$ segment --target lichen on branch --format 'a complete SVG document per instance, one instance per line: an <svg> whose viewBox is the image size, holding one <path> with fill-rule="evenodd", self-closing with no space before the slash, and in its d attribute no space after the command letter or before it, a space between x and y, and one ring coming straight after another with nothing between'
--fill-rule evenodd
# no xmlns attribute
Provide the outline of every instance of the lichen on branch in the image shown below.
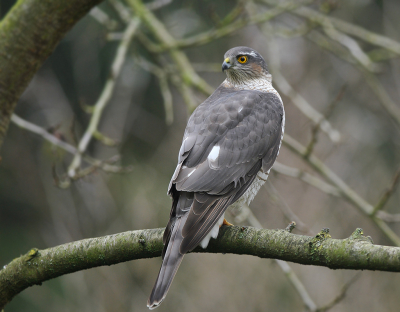
<svg viewBox="0 0 400 312"><path fill-rule="evenodd" d="M371 238L363 236L362 229L357 229L348 239L332 239L328 230L324 229L314 237L292 234L285 230L256 229L251 227L223 226L217 239L211 241L207 249L197 247L193 252L242 254L266 258L273 258L308 265L316 265L336 269L373 270L400 272L400 247L394 247L374 245ZM86 239L65 244L44 250L32 249L26 254L13 260L0 271L0 310L19 293L30 286L39 285L44 281L81 270L107 265L111 265L132 260L157 257L161 255L163 229L152 229L132 231L102 237Z"/></svg>

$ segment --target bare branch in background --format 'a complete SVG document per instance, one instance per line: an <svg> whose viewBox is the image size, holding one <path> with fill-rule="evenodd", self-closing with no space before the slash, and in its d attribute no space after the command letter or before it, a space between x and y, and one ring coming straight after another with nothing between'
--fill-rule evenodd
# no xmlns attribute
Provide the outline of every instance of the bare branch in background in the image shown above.
<svg viewBox="0 0 400 312"><path fill-rule="evenodd" d="M173 121L173 100L172 96L171 91L168 84L168 75L166 71L162 69L158 66L150 62L143 58L139 58L137 63L143 68L153 74L159 79L160 89L163 98L164 104L165 116L165 120L167 125L171 125Z"/></svg>
<svg viewBox="0 0 400 312"><path fill-rule="evenodd" d="M374 215L379 211L384 208L384 207L388 201L391 197L393 193L396 189L398 183L400 179L400 169L398 169L393 178L391 184L384 193L381 198L377 204L374 208L372 214Z"/></svg>
<svg viewBox="0 0 400 312"><path fill-rule="evenodd" d="M340 293L329 303L326 305L316 310L318 312L325 312L329 310L335 306L339 303L345 298L347 291L352 284L361 276L359 275L361 274L357 273L346 283L345 283L341 289Z"/></svg>
<svg viewBox="0 0 400 312"><path fill-rule="evenodd" d="M303 301L304 305L311 311L316 311L317 307L303 284L287 262L279 259L275 259L275 261L288 279ZM235 217L235 222L241 223L246 221L252 226L256 228L264 228L260 222L253 213L251 209L247 205L243 205L239 206L236 205L235 209L230 210ZM299 223L301 228L308 230L305 224L301 222L299 218L292 213L292 214ZM291 209L287 207L287 209Z"/></svg>
<svg viewBox="0 0 400 312"><path fill-rule="evenodd" d="M175 46L175 40L165 27L155 16L150 10L146 8L140 0L130 0L128 1L132 8L140 19L149 29L158 40L163 44L170 47ZM194 70L190 64L190 62L184 53L176 49L172 49L168 52L177 67L182 79L184 82L194 86L204 93L209 94L213 92L213 88L206 83Z"/></svg>
<svg viewBox="0 0 400 312"><path fill-rule="evenodd" d="M123 1L117 0L109 0L110 4L111 3L115 10L119 15L122 21L126 23L127 24L129 24L132 18L132 13L130 9L121 2Z"/></svg>
<svg viewBox="0 0 400 312"><path fill-rule="evenodd" d="M269 64L274 78L272 79L277 86L280 92L290 98L293 103L305 116L311 120L317 125L326 133L332 142L336 143L340 141L340 132L333 128L329 121L320 113L315 110L300 94L295 91L289 83L284 77L281 73L280 68L280 63L279 52L275 43L275 41L272 35L272 26L268 24L265 24L261 26L262 33L268 38L269 45L268 45L270 52L270 60Z"/></svg>
<svg viewBox="0 0 400 312"><path fill-rule="evenodd" d="M369 71L374 73L379 72L379 66L371 61L368 55L363 51L355 40L348 36L336 30L331 23L328 23L324 25L323 29L326 34L332 39L338 42L342 45L346 47L355 59L364 67Z"/></svg>
<svg viewBox="0 0 400 312"><path fill-rule="evenodd" d="M313 0L305 0L307 1L288 2L262 13L251 15L247 18L240 19L226 26L201 33L184 39L165 42L161 40L162 44L158 46L153 44L152 48L152 52L158 53L169 50L186 48L206 44L219 38L227 36L247 26L262 23L270 20L282 14L293 10L299 7L313 2ZM234 8L235 12L236 8Z"/></svg>
<svg viewBox="0 0 400 312"><path fill-rule="evenodd" d="M348 22L343 21L333 17L327 16L312 9L304 7L302 7L292 12L294 13L322 26L331 25L336 28L340 31L348 34L358 38L373 45L379 46L396 54L400 56L400 44L394 40L379 34L374 33L363 28L355 25ZM267 0L262 0L269 3L275 3L275 1Z"/></svg>
<svg viewBox="0 0 400 312"><path fill-rule="evenodd" d="M290 221L294 221L296 224L296 228L300 231L309 235L313 235L314 234L308 226L296 215L276 189L270 181L267 181L267 186L265 187L271 200L275 202L286 218L286 219Z"/></svg>
<svg viewBox="0 0 400 312"><path fill-rule="evenodd" d="M189 38L183 39L177 42L175 47L180 48L185 48L199 45L203 45L214 40L228 35L246 26L262 23L270 20L286 12L292 11L301 6L314 2L310 0L306 0L308 1L287 2L274 8L262 13L251 15L246 19L239 20L229 25L215 30L211 30L207 32L200 34L194 36Z"/></svg>
<svg viewBox="0 0 400 312"><path fill-rule="evenodd" d="M317 307L304 286L298 277L286 261L279 260L275 260L275 261L284 273L291 283L292 285L300 296L303 301L304 305L306 306L309 311L313 312L317 311Z"/></svg>
<svg viewBox="0 0 400 312"><path fill-rule="evenodd" d="M14 113L10 120L19 127L26 130L39 135L47 141L53 145L62 149L75 156L79 154L77 148L70 144L60 139L56 136L50 133L46 130L28 121L21 118ZM91 165L71 178L75 180L79 179L91 173L97 169L101 169L106 172L111 173L121 173L133 171L131 166L125 167L114 165L119 159L118 155L114 156L108 160L102 161L95 159L87 155L83 154L82 157L85 161ZM58 176L55 169L55 167L53 164L53 172L52 172L54 180L57 186L61 188L68 188L70 185L70 177L63 176Z"/></svg>
<svg viewBox="0 0 400 312"><path fill-rule="evenodd" d="M367 202L362 198L332 171L321 161L315 155L310 155L304 160L308 163L318 172L333 184L341 193L343 197L350 203L372 219L380 229L396 246L400 246L400 238L383 220L376 218L373 214L374 209L372 205ZM286 146L292 151L301 156L305 156L306 148L287 134L285 134L283 144Z"/></svg>
<svg viewBox="0 0 400 312"><path fill-rule="evenodd" d="M302 7L292 11L293 13L306 18L311 22L320 24L328 35L336 41L347 48L349 52L348 55L334 46L317 32L313 32L307 33L306 37L313 41L321 47L329 50L336 55L347 61L356 65L385 109L396 122L400 126L400 109L393 101L387 93L382 85L372 72L376 71L376 67L371 61L368 56L359 46L356 41L349 37L339 33L338 30L361 39L372 44L382 47L400 56L400 43L381 35L375 34L355 25L330 17L324 15L312 9ZM271 4L276 2L270 0L262 0L265 2Z"/></svg>
<svg viewBox="0 0 400 312"><path fill-rule="evenodd" d="M23 119L14 113L11 118L11 121L17 125L19 127L28 130L41 136L52 144L61 148L74 155L78 153L78 150L73 146L61 140L55 136L51 134L46 130L34 124Z"/></svg>
<svg viewBox="0 0 400 312"><path fill-rule="evenodd" d="M306 152L305 157L307 158L313 151L314 147L317 142L317 138L320 128L320 122L312 127L311 135L311 139L309 143L306 148ZM325 120L328 120L337 104L342 98L345 90L345 86L343 86L334 100L329 105L324 115Z"/></svg>
<svg viewBox="0 0 400 312"><path fill-rule="evenodd" d="M82 155L86 150L93 136L98 130L98 126L103 110L110 100L116 84L116 80L120 72L125 59L128 47L140 23L139 19L132 19L130 23L125 30L124 37L119 46L111 68L111 73L97 102L94 106L94 109L88 126L78 145L78 154L76 154L68 169L68 174L71 178L75 176L81 163Z"/></svg>
<svg viewBox="0 0 400 312"><path fill-rule="evenodd" d="M146 2L146 7L150 10L156 10L161 8L171 3L173 1L171 0L154 0L154 1L147 3Z"/></svg>
<svg viewBox="0 0 400 312"><path fill-rule="evenodd" d="M395 104L386 91L380 82L375 75L370 72L364 67L358 61L353 58L351 54L346 54L343 49L342 51L335 46L321 34L317 32L311 32L305 36L318 45L322 48L327 50L331 52L335 55L352 64L360 71L372 90L378 98L383 107L398 125L400 125L400 108Z"/></svg>
<svg viewBox="0 0 400 312"><path fill-rule="evenodd" d="M337 188L314 176L304 171L297 168L293 168L282 164L276 161L272 169L276 173L285 175L290 177L297 178L310 185L330 195L336 196L340 196L340 192Z"/></svg>
<svg viewBox="0 0 400 312"><path fill-rule="evenodd" d="M93 18L98 22L104 26L109 30L114 30L117 26L118 25L117 21L114 20L109 17L110 16L98 7L97 6L93 8L90 10L89 15Z"/></svg>
<svg viewBox="0 0 400 312"><path fill-rule="evenodd" d="M376 216L380 219L386 222L400 222L400 214L391 214L384 211L379 210L376 212Z"/></svg>

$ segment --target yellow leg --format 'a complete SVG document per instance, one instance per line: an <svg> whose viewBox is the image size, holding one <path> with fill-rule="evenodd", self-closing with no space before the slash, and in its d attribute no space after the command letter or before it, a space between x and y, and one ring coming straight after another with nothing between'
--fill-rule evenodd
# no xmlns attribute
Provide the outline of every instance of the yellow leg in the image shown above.
<svg viewBox="0 0 400 312"><path fill-rule="evenodd" d="M233 226L233 224L229 223L224 217L223 224L224 225L229 226Z"/></svg>

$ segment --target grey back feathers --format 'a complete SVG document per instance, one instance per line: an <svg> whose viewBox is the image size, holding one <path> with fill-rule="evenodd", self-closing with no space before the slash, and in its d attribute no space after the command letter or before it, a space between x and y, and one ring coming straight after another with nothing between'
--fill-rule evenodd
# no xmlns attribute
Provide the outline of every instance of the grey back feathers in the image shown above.
<svg viewBox="0 0 400 312"><path fill-rule="evenodd" d="M270 144L276 141L280 136L281 123L283 111L278 98L274 94L248 90L233 90L223 87L219 87L212 96L199 106L189 119L179 157L183 165L178 175L173 182L176 186L177 191L204 192L214 195L223 195L227 193L226 188L231 184L236 185L246 174L258 160L262 159L269 149Z"/></svg>
<svg viewBox="0 0 400 312"><path fill-rule="evenodd" d="M284 115L283 106L279 95L263 90L250 90L245 87L237 88L233 86L245 80L255 80L261 85L269 74L264 60L258 52L246 47L236 47L225 53L225 59L229 58L231 63L227 72L227 79L235 79L235 84L221 84L213 94L196 109L189 119L178 156L178 164L169 186L168 192L173 198L170 218L164 233L163 264L148 302L149 309L157 307L165 297L185 253L194 249L219 222L228 207L239 199L251 185L259 171L268 172L272 166L278 154L283 131ZM240 55L246 55L246 62L242 64L237 60Z"/></svg>

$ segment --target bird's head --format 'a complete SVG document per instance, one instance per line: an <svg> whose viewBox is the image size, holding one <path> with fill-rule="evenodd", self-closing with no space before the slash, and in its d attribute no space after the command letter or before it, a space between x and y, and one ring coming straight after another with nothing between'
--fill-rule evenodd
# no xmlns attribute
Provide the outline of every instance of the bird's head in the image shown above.
<svg viewBox="0 0 400 312"><path fill-rule="evenodd" d="M222 65L222 71L226 72L228 80L233 83L238 84L244 83L249 80L258 79L264 77L269 74L266 63L263 58L258 52L251 48L243 46L239 46L231 49L226 52L224 56L224 61Z"/></svg>

